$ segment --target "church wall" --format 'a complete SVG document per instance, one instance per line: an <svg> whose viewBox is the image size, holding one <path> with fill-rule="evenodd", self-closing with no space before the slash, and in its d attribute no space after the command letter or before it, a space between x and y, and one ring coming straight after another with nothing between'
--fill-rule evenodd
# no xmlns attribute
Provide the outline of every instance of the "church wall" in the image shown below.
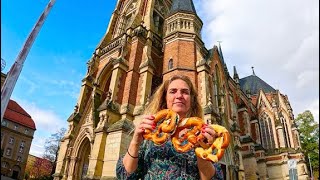
<svg viewBox="0 0 320 180"><path fill-rule="evenodd" d="M162 74L163 69L163 65L164 61L162 53L161 55L157 55L159 54L153 51L151 54L152 59L155 66L155 75L160 76L160 74Z"/></svg>
<svg viewBox="0 0 320 180"><path fill-rule="evenodd" d="M258 125L257 121L255 122L251 121L250 126L251 130L251 134L254 141L255 140L256 141L259 135L260 134L256 134L258 133L257 128L258 130L258 126L256 125Z"/></svg>
<svg viewBox="0 0 320 180"><path fill-rule="evenodd" d="M244 134L245 130L245 127L246 123L245 125L246 121L245 123L243 116L244 111L240 111L239 113L238 111L238 118L240 130L241 134L239 135L246 135Z"/></svg>
<svg viewBox="0 0 320 180"><path fill-rule="evenodd" d="M267 173L267 167L265 161L259 161L257 165L258 165L257 168L259 174L259 178L262 180L268 179L267 178L268 174Z"/></svg>
<svg viewBox="0 0 320 180"><path fill-rule="evenodd" d="M168 66L169 60L172 59L173 61L173 68L176 68L178 65L178 57L179 53L178 52L179 48L178 46L180 45L176 42L172 43L165 44L164 50L163 65L163 72L165 73L169 71Z"/></svg>
<svg viewBox="0 0 320 180"><path fill-rule="evenodd" d="M287 179L288 175L289 177L289 172L287 166L286 168L287 164L278 163L276 164L270 165L270 162L267 163L268 176L270 180L274 180Z"/></svg>
<svg viewBox="0 0 320 180"><path fill-rule="evenodd" d="M102 177L113 177L117 176L115 171L117 162L120 155L122 155L127 152L126 151L131 139L127 134L121 131L117 131L113 132L110 132L107 136L106 142L104 162L103 166Z"/></svg>
<svg viewBox="0 0 320 180"><path fill-rule="evenodd" d="M196 59L195 54L196 56L195 47L195 42L191 41L184 41L180 40L179 42L178 40L178 51L179 57L177 66L181 68L186 68L195 70L195 61Z"/></svg>
<svg viewBox="0 0 320 180"><path fill-rule="evenodd" d="M249 180L256 180L257 178L256 171L257 167L257 163L255 158L252 156L253 157L248 157L244 158L246 157L243 158L243 162L245 174L245 178Z"/></svg>
<svg viewBox="0 0 320 180"><path fill-rule="evenodd" d="M139 74L138 69L141 62L143 45L139 40L135 40L137 41L132 42L132 47L129 59L129 67L125 81L124 86L123 98L121 103L124 104L128 104L135 105L136 103L136 98L139 79Z"/></svg>
<svg viewBox="0 0 320 180"><path fill-rule="evenodd" d="M115 83L117 83L116 87L117 85L118 89L117 87L118 90L117 95L115 101L116 102L120 104L122 101L124 93L124 83L127 76L125 72L122 72L119 78L119 81Z"/></svg>

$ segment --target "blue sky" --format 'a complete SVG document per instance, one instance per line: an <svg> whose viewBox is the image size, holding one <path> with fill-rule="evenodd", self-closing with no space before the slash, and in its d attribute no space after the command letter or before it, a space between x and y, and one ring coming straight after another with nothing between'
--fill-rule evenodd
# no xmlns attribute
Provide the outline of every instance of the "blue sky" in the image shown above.
<svg viewBox="0 0 320 180"><path fill-rule="evenodd" d="M245 0L194 0L197 12L203 22L202 37L207 49L212 48L217 41L221 41L222 49L230 74L233 74L233 66L237 67L238 75L242 78L252 74L251 66L255 66L255 74L283 94L288 95L295 117L307 109L313 113L319 123L319 0L313 0L304 1L298 0L263 0L259 1ZM32 47L11 97L19 103L32 117L38 127L29 153L38 156L42 156L45 139L62 127L67 128L66 120L72 112L79 96L81 81L85 74L87 68L86 63L93 53L95 48L105 33L116 2L115 0L85 0L81 1L69 0L56 0L55 4L45 22ZM1 0L1 56L8 64L3 72L7 73L15 60L32 28L49 1L45 0L34 1L28 0L19 1Z"/></svg>
<svg viewBox="0 0 320 180"><path fill-rule="evenodd" d="M86 72L86 63L93 53L96 46L105 33L112 12L116 2L108 0L80 1L70 0L56 0L56 1L38 35L28 55L23 68L12 95L11 98L23 106L35 121L37 128L30 153L36 155L41 155L42 147L44 140L58 129L62 127L67 128L66 120L73 111L75 105L80 91L81 81ZM7 0L1 1L1 56L6 62L6 67L3 72L7 73L14 62L25 41L42 12L49 1L45 0L36 1L32 0L15 1Z"/></svg>

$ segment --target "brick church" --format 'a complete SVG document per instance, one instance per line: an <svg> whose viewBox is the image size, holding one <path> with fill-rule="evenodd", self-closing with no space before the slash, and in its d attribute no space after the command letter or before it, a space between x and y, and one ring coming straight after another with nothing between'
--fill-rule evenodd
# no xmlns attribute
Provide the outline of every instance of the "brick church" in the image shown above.
<svg viewBox="0 0 320 180"><path fill-rule="evenodd" d="M197 14L192 0L118 0L107 29L106 33L99 43L87 65L87 73L82 81L80 95L74 110L68 119L69 127L67 132L61 142L54 179L66 179L70 180L87 179L114 179L116 175L115 168L119 156L125 154L129 144L135 124L140 120L144 109L156 87L173 74L183 74L190 77L197 89L200 101L204 111L204 121L209 124L219 124L225 126L229 131L232 137L231 143L220 161L226 179L289 179L289 173L288 160L295 160L298 179L308 179L307 167L300 146L299 135L294 122L294 118L288 97L265 82L253 73L250 77L239 78L235 66L231 76L225 62L220 44L210 49L205 47L201 37L202 21Z"/></svg>

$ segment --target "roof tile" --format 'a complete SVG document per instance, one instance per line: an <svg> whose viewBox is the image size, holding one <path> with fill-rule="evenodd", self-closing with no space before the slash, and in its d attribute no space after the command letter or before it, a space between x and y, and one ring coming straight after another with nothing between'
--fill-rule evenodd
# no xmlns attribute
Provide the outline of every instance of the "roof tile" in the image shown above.
<svg viewBox="0 0 320 180"><path fill-rule="evenodd" d="M12 121L19 124L26 126L35 130L36 129L35 124L33 120L29 114L16 102L14 100L10 100L8 104L7 108L4 115L4 118Z"/></svg>

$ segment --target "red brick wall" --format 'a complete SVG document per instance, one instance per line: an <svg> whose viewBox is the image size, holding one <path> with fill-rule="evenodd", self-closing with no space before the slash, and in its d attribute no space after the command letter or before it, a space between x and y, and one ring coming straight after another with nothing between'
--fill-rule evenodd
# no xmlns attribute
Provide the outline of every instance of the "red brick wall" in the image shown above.
<svg viewBox="0 0 320 180"><path fill-rule="evenodd" d="M196 89L198 87L198 83L196 69L196 53L195 42L191 41L180 40L176 40L166 45L165 46L164 50L163 69L163 80L167 79L173 75L177 74L181 75L185 75L189 77L192 81ZM171 58L172 58L173 62L173 66L172 70L168 72L168 63Z"/></svg>
<svg viewBox="0 0 320 180"><path fill-rule="evenodd" d="M134 105L136 104L136 100L138 87L139 79L139 67L141 63L143 50L144 43L138 39L133 41L131 45L131 49L129 57L129 66L127 75L125 80L124 87L123 95L122 104L124 104L128 103Z"/></svg>
<svg viewBox="0 0 320 180"><path fill-rule="evenodd" d="M252 123L251 126L251 130L252 138L256 141L257 140L257 136L255 127L255 123Z"/></svg>
<svg viewBox="0 0 320 180"><path fill-rule="evenodd" d="M119 79L120 82L117 82L116 81L117 85L115 86L118 86L118 90L116 102L120 104L122 102L124 90L124 85L126 84L122 83L121 82L123 82L124 82L126 78L126 73L122 73L121 77Z"/></svg>
<svg viewBox="0 0 320 180"><path fill-rule="evenodd" d="M164 57L163 64L163 71L165 74L168 70L168 63L171 57L173 60L173 69L178 67L179 68L183 68L194 69L195 71L196 57L195 46L195 42L191 41L177 40L175 41L165 45Z"/></svg>

